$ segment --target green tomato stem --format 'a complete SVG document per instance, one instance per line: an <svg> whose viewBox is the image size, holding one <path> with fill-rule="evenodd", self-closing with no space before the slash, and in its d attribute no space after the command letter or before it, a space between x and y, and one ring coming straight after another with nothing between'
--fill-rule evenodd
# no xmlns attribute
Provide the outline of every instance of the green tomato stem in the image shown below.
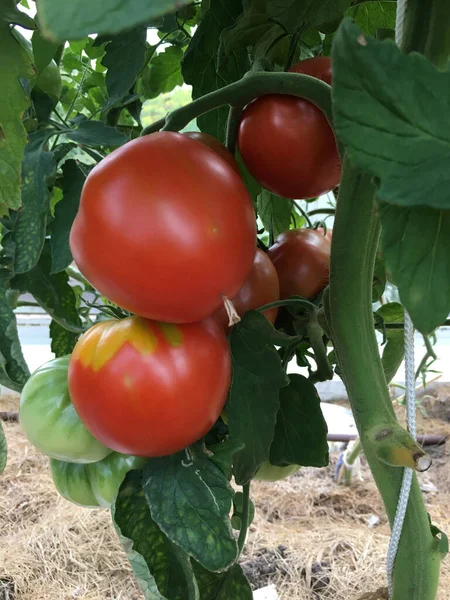
<svg viewBox="0 0 450 600"><path fill-rule="evenodd" d="M241 555L245 542L247 533L249 518L249 504L250 486L250 482L242 486L243 498L243 505L241 521L241 526L238 541L238 546L239 556Z"/></svg>
<svg viewBox="0 0 450 600"><path fill-rule="evenodd" d="M394 413L379 353L375 332L372 308L372 280L380 228L374 205L375 188L369 176L363 175L352 166L346 157L344 162L331 251L330 286L324 295L325 313L328 326L334 345L343 380L346 386L364 452L385 505L391 526L395 516L401 484L403 469L387 465L379 456L379 441L373 431L393 430L390 452L394 454L400 450L398 439L400 427ZM418 482L414 475L409 501L393 575L393 600L434 600L438 583L440 559L437 540L432 535Z"/></svg>
<svg viewBox="0 0 450 600"><path fill-rule="evenodd" d="M318 321L318 310L316 309L309 313L306 328L311 347L313 351L317 365L317 371L314 376L315 381L322 381L331 380L333 377L333 369L328 359L326 345L324 344L323 337L324 333Z"/></svg>
<svg viewBox="0 0 450 600"><path fill-rule="evenodd" d="M305 99L316 105L325 115L330 124L332 124L332 118L330 86L321 80L304 74L275 72L255 72L251 71L238 81L210 93L168 114L166 118L156 122L143 129L141 135L147 135L163 129L169 131L178 131L186 126L192 120L223 105L241 107L261 96L271 94L294 95Z"/></svg>
<svg viewBox="0 0 450 600"><path fill-rule="evenodd" d="M226 136L225 145L230 152L234 155L235 153L238 135L238 130L242 112L243 106L230 106L227 123Z"/></svg>

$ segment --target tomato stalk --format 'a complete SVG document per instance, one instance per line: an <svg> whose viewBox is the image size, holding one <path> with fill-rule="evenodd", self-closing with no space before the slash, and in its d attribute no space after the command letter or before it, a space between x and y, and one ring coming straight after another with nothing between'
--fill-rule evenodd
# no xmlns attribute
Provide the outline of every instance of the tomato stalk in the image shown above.
<svg viewBox="0 0 450 600"><path fill-rule="evenodd" d="M242 491L243 495L243 503L240 532L238 540L238 544L239 556L241 555L246 540L249 518L249 507L250 483L246 483L248 484L243 485Z"/></svg>
<svg viewBox="0 0 450 600"><path fill-rule="evenodd" d="M143 129L141 135L147 135L160 130L175 131L182 129L192 120L223 105L228 105L234 107L242 107L261 96L271 94L294 95L305 99L316 105L325 115L331 125L332 118L330 86L317 78L297 73L251 71L238 81L210 93L170 113L164 118L159 120Z"/></svg>
<svg viewBox="0 0 450 600"><path fill-rule="evenodd" d="M402 478L402 469L388 464L406 463L401 458L404 447L415 448L415 442L396 420L378 349L372 311L372 281L375 258L379 240L380 226L374 204L375 189L370 177L361 174L345 158L332 241L329 290L324 295L325 312L328 326L334 345L343 380L346 386L364 452L386 507L391 526L395 516ZM439 574L440 556L437 540L432 534L422 496L416 477L414 478L393 575L393 600L434 600L436 593ZM415 450L411 450L408 456L412 458ZM390 435L384 436L383 431Z"/></svg>

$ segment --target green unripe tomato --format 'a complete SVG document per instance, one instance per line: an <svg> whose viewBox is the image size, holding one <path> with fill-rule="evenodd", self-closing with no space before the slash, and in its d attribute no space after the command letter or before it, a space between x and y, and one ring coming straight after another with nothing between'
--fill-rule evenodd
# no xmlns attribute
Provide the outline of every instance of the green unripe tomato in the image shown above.
<svg viewBox="0 0 450 600"><path fill-rule="evenodd" d="M261 466L257 472L253 479L255 480L272 482L284 479L292 475L298 471L302 467L298 465L289 465L284 467L276 466L272 465L269 461L265 461Z"/></svg>
<svg viewBox="0 0 450 600"><path fill-rule="evenodd" d="M113 451L99 442L86 428L76 412L69 395L68 382L68 370L69 356L53 359L37 369L31 376L24 387L21 395L19 411L19 419L25 434L29 441L42 452L48 456L60 460L77 463L87 463L100 461Z"/></svg>
<svg viewBox="0 0 450 600"><path fill-rule="evenodd" d="M62 81L59 69L54 60L52 60L42 72L37 74L37 76L32 87L43 92L51 98L53 105L56 105L61 95L62 89ZM31 41L26 38L17 30L13 29L13 34L25 50L27 53L32 63L34 64L34 59Z"/></svg>
<svg viewBox="0 0 450 600"><path fill-rule="evenodd" d="M135 469L142 468L148 459L113 452L104 459L95 463L83 464L77 464L51 459L51 470L54 483L58 491L64 498L73 503L85 507L110 507L128 471Z"/></svg>

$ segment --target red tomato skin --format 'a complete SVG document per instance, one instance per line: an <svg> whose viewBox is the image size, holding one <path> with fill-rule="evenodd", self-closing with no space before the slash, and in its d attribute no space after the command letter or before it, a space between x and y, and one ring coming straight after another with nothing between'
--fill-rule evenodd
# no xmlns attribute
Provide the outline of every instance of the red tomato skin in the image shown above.
<svg viewBox="0 0 450 600"><path fill-rule="evenodd" d="M331 245L323 235L311 229L297 229L282 233L277 239L274 245L270 248L268 253L277 271L280 284L280 299L285 299L291 296L296 295L309 299L313 298L327 286L329 278L330 255Z"/></svg>
<svg viewBox="0 0 450 600"><path fill-rule="evenodd" d="M233 297L244 283L252 265L256 249L256 228L252 201L241 178L214 150L182 134L170 132L160 132L131 141L111 153L91 171L83 188L79 210L70 234L70 244L73 256L81 272L101 293L120 306L141 316L167 322L197 322L209 316L220 306L224 296Z"/></svg>
<svg viewBox="0 0 450 600"><path fill-rule="evenodd" d="M324 56L317 56L311 58L305 59L294 65L289 70L289 72L301 73L315 77L322 80L331 86L332 82L332 73L331 58Z"/></svg>
<svg viewBox="0 0 450 600"><path fill-rule="evenodd" d="M206 145L216 151L236 172L240 175L239 167L232 153L216 138L206 133L192 131L194 132L183 132L184 135L190 138L198 141Z"/></svg>
<svg viewBox="0 0 450 600"><path fill-rule="evenodd" d="M259 249L256 252L254 263L246 281L236 296L231 299L237 312L241 317L248 311L280 299L278 275L274 266L266 253ZM221 326L226 334L230 331L228 315L223 305L211 317ZM278 312L278 308L273 308L262 312L270 322L274 324Z"/></svg>
<svg viewBox="0 0 450 600"><path fill-rule="evenodd" d="M230 383L231 363L229 347L223 331L209 319L200 323L178 325L162 324L136 317L132 317L121 321L99 323L79 340L69 363L69 388L72 401L81 419L96 438L104 441L109 448L125 454L150 457L169 455L182 449L195 442L208 432L219 416L225 403ZM121 332L120 328L131 327L131 334ZM167 336L164 332L164 326L172 328ZM116 347L111 357L111 344ZM100 356L100 366L94 363ZM100 331L92 332L98 326Z"/></svg>
<svg viewBox="0 0 450 600"><path fill-rule="evenodd" d="M328 228L327 229L326 233L325 234L325 229L321 227L319 227L315 230L318 232L328 241L331 243L332 239L332 229Z"/></svg>
<svg viewBox="0 0 450 600"><path fill-rule="evenodd" d="M239 128L238 139L239 149L245 164L252 175L268 190L280 196L296 199L312 198L328 192L338 184L340 179L340 162L334 134L324 114L313 104L303 99L287 95L267 95L259 98L247 106L243 112Z"/></svg>

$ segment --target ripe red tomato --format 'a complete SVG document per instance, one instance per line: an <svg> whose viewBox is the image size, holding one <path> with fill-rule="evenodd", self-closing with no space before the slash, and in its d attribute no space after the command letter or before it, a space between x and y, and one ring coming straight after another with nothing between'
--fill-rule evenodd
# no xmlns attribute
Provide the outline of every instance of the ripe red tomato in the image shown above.
<svg viewBox="0 0 450 600"><path fill-rule="evenodd" d="M248 311L277 300L279 300L279 285L278 276L275 268L267 254L258 249L255 256L253 266L245 283L236 296L231 299L237 312L241 317ZM230 328L228 324L229 320L224 305L214 313L212 317L223 329L227 334ZM270 322L274 323L278 312L278 308L271 308L263 313Z"/></svg>
<svg viewBox="0 0 450 600"><path fill-rule="evenodd" d="M289 198L300 199L312 198L330 191L339 183L341 167L334 134L324 114L313 104L303 99L285 95L267 95L259 98L247 106L243 112L238 135L239 149L245 164L252 175L267 189L278 195ZM317 57L303 61L292 67L291 71L300 72L319 77L328 83L331 81L331 65L326 57Z"/></svg>
<svg viewBox="0 0 450 600"><path fill-rule="evenodd" d="M184 132L184 135L199 141L208 146L214 150L240 175L239 167L232 153L216 138L206 133L200 132Z"/></svg>
<svg viewBox="0 0 450 600"><path fill-rule="evenodd" d="M268 253L278 273L280 285L280 298L285 299L293 295L297 295L309 299L315 296L327 286L329 277L330 255L331 245L323 235L311 229L297 229L282 233L270 249Z"/></svg>
<svg viewBox="0 0 450 600"><path fill-rule="evenodd" d="M79 340L70 359L68 376L70 396L78 414L88 430L108 447L124 454L153 457L172 454L195 442L208 432L219 416L224 405L230 384L231 362L227 340L222 330L210 319L198 323L177 325L150 321L137 316L124 319L100 322L87 331Z"/></svg>
<svg viewBox="0 0 450 600"><path fill-rule="evenodd" d="M131 141L111 153L91 171L83 187L79 211L71 230L70 243L73 256L82 273L101 293L120 306L142 316L168 322L195 322L210 316L221 304L224 296L233 297L243 285L253 263L256 249L256 227L251 199L240 176L212 149L182 134L170 132L160 132Z"/></svg>
<svg viewBox="0 0 450 600"><path fill-rule="evenodd" d="M331 57L317 56L311 58L305 59L294 65L289 70L289 72L303 73L320 79L331 85L332 81L332 76Z"/></svg>

